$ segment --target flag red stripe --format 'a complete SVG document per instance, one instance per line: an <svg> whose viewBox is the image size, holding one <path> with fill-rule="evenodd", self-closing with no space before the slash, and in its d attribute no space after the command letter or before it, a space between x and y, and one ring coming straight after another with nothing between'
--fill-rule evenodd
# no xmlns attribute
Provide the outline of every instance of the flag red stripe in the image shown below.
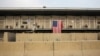
<svg viewBox="0 0 100 56"><path fill-rule="evenodd" d="M53 33L61 33L61 32L63 25L62 27L62 22L63 21L59 20L57 22L57 27L53 27Z"/></svg>

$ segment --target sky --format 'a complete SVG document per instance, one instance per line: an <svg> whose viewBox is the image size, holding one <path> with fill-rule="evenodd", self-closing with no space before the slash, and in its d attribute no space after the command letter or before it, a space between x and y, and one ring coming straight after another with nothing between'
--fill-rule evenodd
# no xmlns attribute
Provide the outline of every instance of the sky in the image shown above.
<svg viewBox="0 0 100 56"><path fill-rule="evenodd" d="M100 0L0 0L0 7L44 7L42 6L51 7L65 7L78 8L100 8Z"/></svg>

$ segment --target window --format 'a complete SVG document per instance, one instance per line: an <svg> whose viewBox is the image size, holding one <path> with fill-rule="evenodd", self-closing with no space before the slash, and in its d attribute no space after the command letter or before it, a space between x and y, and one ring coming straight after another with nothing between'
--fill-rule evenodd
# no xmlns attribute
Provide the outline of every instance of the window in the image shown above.
<svg viewBox="0 0 100 56"><path fill-rule="evenodd" d="M24 21L23 24L27 24L28 23Z"/></svg>
<svg viewBox="0 0 100 56"><path fill-rule="evenodd" d="M18 22L16 22L16 26L18 26Z"/></svg>
<svg viewBox="0 0 100 56"><path fill-rule="evenodd" d="M72 25L69 25L68 28L72 28Z"/></svg>
<svg viewBox="0 0 100 56"><path fill-rule="evenodd" d="M88 28L88 25L84 25L83 28Z"/></svg>
<svg viewBox="0 0 100 56"><path fill-rule="evenodd" d="M100 22L96 22L99 24L100 24Z"/></svg>
<svg viewBox="0 0 100 56"><path fill-rule="evenodd" d="M8 25L4 27L7 29L10 27Z"/></svg>
<svg viewBox="0 0 100 56"><path fill-rule="evenodd" d="M100 25L99 26L98 24L97 29L100 29Z"/></svg>
<svg viewBox="0 0 100 56"><path fill-rule="evenodd" d="M24 28L23 24L21 27L22 28Z"/></svg>

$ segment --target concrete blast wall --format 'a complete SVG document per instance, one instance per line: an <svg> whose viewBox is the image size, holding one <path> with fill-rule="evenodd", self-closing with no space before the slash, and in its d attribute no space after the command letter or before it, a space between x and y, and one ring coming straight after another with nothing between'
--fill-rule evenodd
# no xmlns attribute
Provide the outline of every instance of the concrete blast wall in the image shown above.
<svg viewBox="0 0 100 56"><path fill-rule="evenodd" d="M0 56L100 56L100 41L74 41L60 42L61 41L55 42L43 42L39 41L41 42L0 42Z"/></svg>
<svg viewBox="0 0 100 56"><path fill-rule="evenodd" d="M16 36L16 42L25 42L30 41L28 42L33 41L75 41L88 40L98 40L98 33L62 33L58 34L48 33L17 33Z"/></svg>

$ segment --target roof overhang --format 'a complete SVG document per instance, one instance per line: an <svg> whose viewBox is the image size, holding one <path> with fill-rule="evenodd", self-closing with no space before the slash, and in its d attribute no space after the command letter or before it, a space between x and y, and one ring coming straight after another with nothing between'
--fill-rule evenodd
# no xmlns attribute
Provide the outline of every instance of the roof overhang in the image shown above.
<svg viewBox="0 0 100 56"><path fill-rule="evenodd" d="M1 8L0 9L0 15L25 15L23 14L28 15L100 15L100 8L65 8L61 7L63 8L53 7L54 8L50 7L48 8L46 7L42 7L44 8L40 7L35 8L33 7L34 8L26 7L16 7L8 8L10 7L6 8L8 7L4 8L3 7Z"/></svg>

